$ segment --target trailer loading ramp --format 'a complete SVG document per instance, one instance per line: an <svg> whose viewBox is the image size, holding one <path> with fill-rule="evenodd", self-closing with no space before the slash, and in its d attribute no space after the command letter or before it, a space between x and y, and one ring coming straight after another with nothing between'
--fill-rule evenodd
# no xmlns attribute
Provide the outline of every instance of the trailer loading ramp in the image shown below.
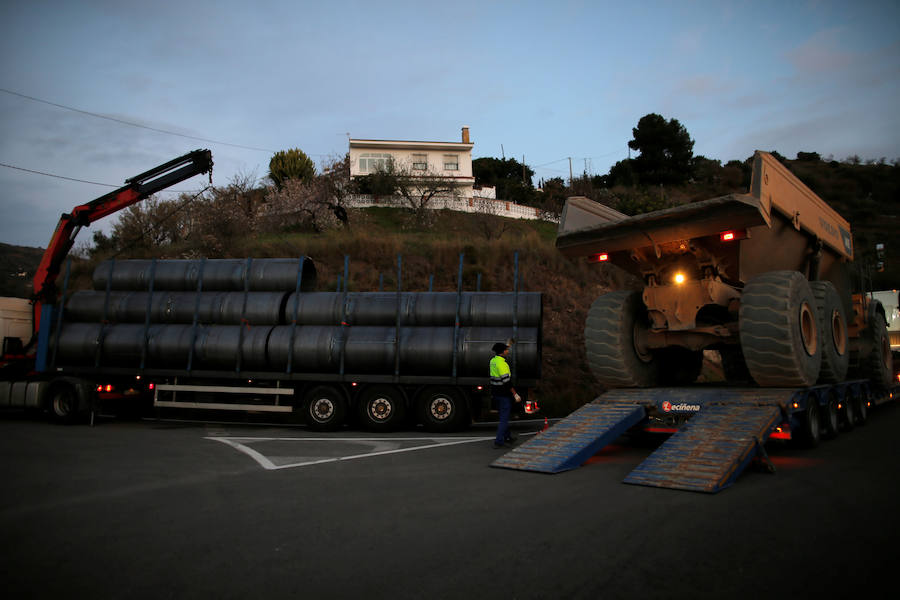
<svg viewBox="0 0 900 600"><path fill-rule="evenodd" d="M728 487L761 451L769 435L782 419L782 406L791 396L790 390L674 389L614 390L579 409L552 427L493 462L490 466L549 473L555 473L576 468L631 427L642 422L653 405L683 401L689 396L691 402L703 406L696 414L626 478L626 483L713 493Z"/></svg>
<svg viewBox="0 0 900 600"><path fill-rule="evenodd" d="M594 402L583 406L555 425L494 461L491 466L548 473L556 473L576 468L626 431L646 417L645 408L636 402L608 403L598 404Z"/></svg>

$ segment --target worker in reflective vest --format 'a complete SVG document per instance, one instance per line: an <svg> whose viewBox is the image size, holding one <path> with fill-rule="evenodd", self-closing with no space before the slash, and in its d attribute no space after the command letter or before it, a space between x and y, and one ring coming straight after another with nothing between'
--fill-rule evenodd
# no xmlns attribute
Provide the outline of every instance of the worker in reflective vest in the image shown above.
<svg viewBox="0 0 900 600"><path fill-rule="evenodd" d="M506 359L509 353L509 347L504 343L496 343L492 348L494 355L490 362L490 384L491 396L499 411L499 421L496 436L493 444L494 448L500 448L511 445L515 439L509 431L509 419L513 400L521 403L521 398L512 386L510 369Z"/></svg>

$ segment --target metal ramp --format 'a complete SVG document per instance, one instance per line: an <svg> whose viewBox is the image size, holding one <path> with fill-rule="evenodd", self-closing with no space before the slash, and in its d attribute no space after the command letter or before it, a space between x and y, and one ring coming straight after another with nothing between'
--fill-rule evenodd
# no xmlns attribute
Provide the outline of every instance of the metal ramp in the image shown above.
<svg viewBox="0 0 900 600"><path fill-rule="evenodd" d="M490 466L494 467L550 473L554 473L577 468L593 455L646 417L646 408L636 402L609 403L594 402L583 406L558 423L493 462Z"/></svg>
<svg viewBox="0 0 900 600"><path fill-rule="evenodd" d="M706 406L625 478L625 483L710 493L717 492L731 485L753 458L761 451L765 457L763 446L770 433L782 418L781 407L770 404L715 404Z"/></svg>

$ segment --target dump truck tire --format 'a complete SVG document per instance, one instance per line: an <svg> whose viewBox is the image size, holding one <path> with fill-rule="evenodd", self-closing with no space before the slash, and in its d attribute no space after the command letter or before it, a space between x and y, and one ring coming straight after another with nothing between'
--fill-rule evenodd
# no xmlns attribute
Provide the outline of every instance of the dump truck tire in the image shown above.
<svg viewBox="0 0 900 600"><path fill-rule="evenodd" d="M635 329L648 327L647 313L640 292L630 291L616 291L598 297L588 311L585 330L586 347L588 364L599 383L607 387L649 387L657 384L659 377L659 360L652 353L639 351L635 346Z"/></svg>
<svg viewBox="0 0 900 600"><path fill-rule="evenodd" d="M893 374L893 359L886 324L881 315L876 314L872 320L872 324L867 333L872 336L872 349L860 362L859 374L863 378L869 379L873 387L878 390L885 390L890 387Z"/></svg>
<svg viewBox="0 0 900 600"><path fill-rule="evenodd" d="M844 308L836 289L832 283L825 281L816 281L809 284L816 301L816 307L820 328L820 338L822 350L822 361L818 382L823 383L837 383L846 380L849 363L849 345L847 319Z"/></svg>
<svg viewBox="0 0 900 600"><path fill-rule="evenodd" d="M754 278L744 287L739 316L739 326L742 349L750 374L759 385L766 387L807 387L815 384L819 375L821 364L821 345L814 296L804 276L797 271L773 271Z"/></svg>

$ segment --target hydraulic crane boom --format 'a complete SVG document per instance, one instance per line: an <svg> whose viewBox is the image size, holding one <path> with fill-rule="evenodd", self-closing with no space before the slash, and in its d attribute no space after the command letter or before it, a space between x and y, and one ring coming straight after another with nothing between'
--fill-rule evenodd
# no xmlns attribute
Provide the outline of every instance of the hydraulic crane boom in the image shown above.
<svg viewBox="0 0 900 600"><path fill-rule="evenodd" d="M126 180L126 185L87 203L73 208L72 213L63 213L33 279L34 333L38 332L41 315L41 309L44 304L55 304L58 294L56 282L63 261L74 244L75 238L82 227L87 226L100 219L143 200L155 193L199 174L209 172L211 181L213 163L211 151L204 149L194 151Z"/></svg>
<svg viewBox="0 0 900 600"><path fill-rule="evenodd" d="M54 302L56 298L56 288L55 283L62 263L74 243L75 238L82 227L87 226L100 219L149 197L153 194L198 174L209 172L211 176L213 162L210 150L196 150L126 180L126 185L92 201L74 208L71 213L63 213L37 270L33 281L34 299L36 303Z"/></svg>

